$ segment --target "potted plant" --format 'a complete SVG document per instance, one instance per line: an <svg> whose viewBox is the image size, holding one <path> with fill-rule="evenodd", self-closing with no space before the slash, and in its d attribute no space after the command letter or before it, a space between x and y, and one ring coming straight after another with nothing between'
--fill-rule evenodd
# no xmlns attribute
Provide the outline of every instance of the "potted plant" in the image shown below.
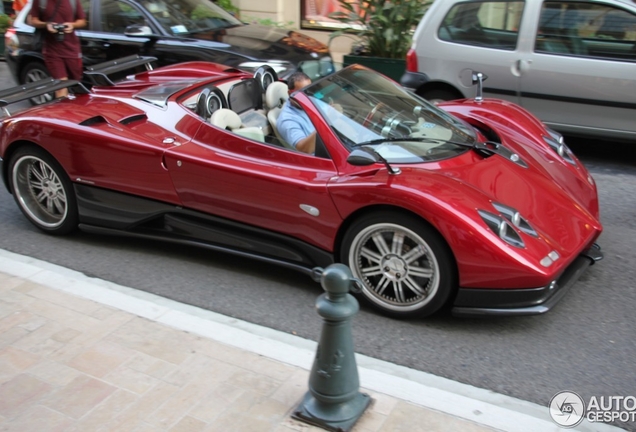
<svg viewBox="0 0 636 432"><path fill-rule="evenodd" d="M353 34L357 36L358 43L353 44L351 54L344 56L344 66L355 63L363 64L398 81L405 72L405 61L407 52L411 46L413 33L418 23L433 0L371 0L363 1L337 0L340 11L330 13L330 17L348 26L344 29L336 31L330 35L330 43L334 38L347 34Z"/></svg>

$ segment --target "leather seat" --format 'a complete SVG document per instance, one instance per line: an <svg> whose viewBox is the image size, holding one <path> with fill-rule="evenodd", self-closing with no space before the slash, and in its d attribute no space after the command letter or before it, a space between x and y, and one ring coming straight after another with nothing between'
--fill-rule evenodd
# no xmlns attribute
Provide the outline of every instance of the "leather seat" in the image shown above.
<svg viewBox="0 0 636 432"><path fill-rule="evenodd" d="M264 134L261 128L257 127L242 127L242 122L240 116L230 109L222 108L213 113L210 119L210 123L223 129L228 129L237 134L261 142L265 142Z"/></svg>
<svg viewBox="0 0 636 432"><path fill-rule="evenodd" d="M286 143L280 135L276 126L277 120L283 105L289 99L288 87L285 83L278 81L270 84L267 88L265 98L266 104L268 108L267 118L277 138L282 145L287 148L294 148L290 144Z"/></svg>

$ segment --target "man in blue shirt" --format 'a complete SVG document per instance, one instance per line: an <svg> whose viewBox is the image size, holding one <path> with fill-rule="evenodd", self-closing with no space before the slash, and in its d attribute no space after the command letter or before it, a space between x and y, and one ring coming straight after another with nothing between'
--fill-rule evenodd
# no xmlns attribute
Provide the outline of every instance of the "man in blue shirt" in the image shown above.
<svg viewBox="0 0 636 432"><path fill-rule="evenodd" d="M289 100L285 102L277 120L276 125L279 133L284 140L298 150L303 152L312 154L315 152L316 134L316 130L304 110L292 106ZM295 72L288 79L288 90L290 94L298 90L311 84L311 80L304 72Z"/></svg>

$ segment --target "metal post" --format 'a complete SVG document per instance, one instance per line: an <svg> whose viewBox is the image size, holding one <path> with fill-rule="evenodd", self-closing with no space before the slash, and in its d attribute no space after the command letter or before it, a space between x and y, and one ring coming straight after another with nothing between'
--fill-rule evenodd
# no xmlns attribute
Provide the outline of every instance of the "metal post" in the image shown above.
<svg viewBox="0 0 636 432"><path fill-rule="evenodd" d="M371 400L369 395L359 392L359 378L355 360L351 324L351 319L359 310L358 301L349 293L355 280L349 268L342 264L332 264L323 271L321 277L321 285L326 292L316 300L317 313L323 318L322 332L309 380L309 390L291 417L328 430L340 432L349 431L367 408Z"/></svg>

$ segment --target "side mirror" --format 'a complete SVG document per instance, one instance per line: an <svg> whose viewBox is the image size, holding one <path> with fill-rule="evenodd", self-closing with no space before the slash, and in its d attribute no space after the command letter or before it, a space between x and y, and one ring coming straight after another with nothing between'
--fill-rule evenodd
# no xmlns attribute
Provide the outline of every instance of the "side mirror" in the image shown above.
<svg viewBox="0 0 636 432"><path fill-rule="evenodd" d="M367 166L372 165L380 161L378 155L373 151L369 151L362 148L358 148L353 150L347 158L347 162L355 166Z"/></svg>
<svg viewBox="0 0 636 432"><path fill-rule="evenodd" d="M127 26L124 32L125 35L130 36L150 36L153 34L151 29L149 26L145 25L138 24L134 24L134 25Z"/></svg>
<svg viewBox="0 0 636 432"><path fill-rule="evenodd" d="M477 92L475 98L475 102L479 102L483 101L483 81L485 81L488 77L484 74L480 72L476 72L474 71L472 75L472 83L473 85L477 84Z"/></svg>

